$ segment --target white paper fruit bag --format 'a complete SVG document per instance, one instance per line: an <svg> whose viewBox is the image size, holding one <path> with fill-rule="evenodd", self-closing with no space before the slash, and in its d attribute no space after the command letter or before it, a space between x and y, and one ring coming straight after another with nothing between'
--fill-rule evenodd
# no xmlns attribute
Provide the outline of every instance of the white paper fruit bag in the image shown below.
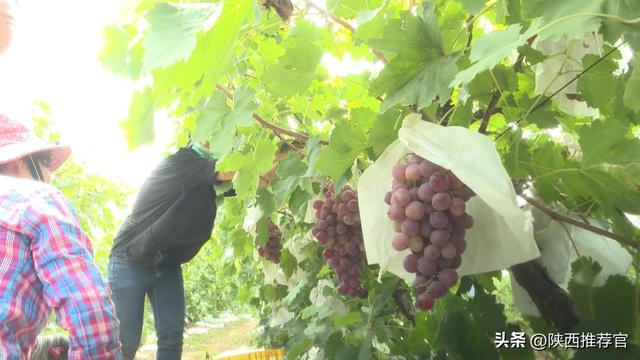
<svg viewBox="0 0 640 360"><path fill-rule="evenodd" d="M532 209L535 220L534 235L542 254L540 260L552 279L566 291L571 277L571 264L578 259L577 250L581 256L588 257L598 262L602 269L594 280L594 286L603 286L610 275L618 274L625 275L632 261L631 255L618 243L613 240L581 228L568 224L563 224L552 219L537 209ZM527 315L540 316L539 311L528 294L511 275L511 280L514 302L518 310ZM593 219L589 223L596 224Z"/></svg>
<svg viewBox="0 0 640 360"><path fill-rule="evenodd" d="M462 265L458 271L461 276L503 269L536 258L540 255L533 237L532 217L529 211L523 211L518 206L514 189L492 141L483 135L461 127L445 127L422 121L418 114L412 114L405 119L397 140L362 174L358 182L359 206L368 264L380 264L381 272L388 271L410 282L416 276L407 272L403 266L403 259L411 250L399 252L392 248L391 241L394 231L392 222L387 216L387 205L384 201L385 195L391 188L393 166L398 163L405 154L414 153L455 173L457 177L477 194L467 204L467 211L474 219L474 227L466 233L467 248L462 257Z"/></svg>

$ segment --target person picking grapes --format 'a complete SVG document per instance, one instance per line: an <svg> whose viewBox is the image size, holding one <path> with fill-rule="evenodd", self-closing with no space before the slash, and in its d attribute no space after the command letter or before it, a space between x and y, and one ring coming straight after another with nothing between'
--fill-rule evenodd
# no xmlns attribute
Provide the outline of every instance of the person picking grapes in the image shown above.
<svg viewBox="0 0 640 360"><path fill-rule="evenodd" d="M108 287L94 262L90 240L84 232L72 207L61 192L48 184L51 174L69 157L70 148L49 144L40 139L21 123L0 113L0 359L24 359L34 348L37 336L47 323L54 309L59 325L70 333L69 359L119 359L120 345L118 341L118 323Z"/></svg>
<svg viewBox="0 0 640 360"><path fill-rule="evenodd" d="M184 290L181 265L193 259L201 248L211 237L217 210L215 185L232 180L234 174L216 171L216 160L208 149L208 144L191 143L160 162L141 187L130 214L120 228L114 240L110 256L108 271L109 282L113 292L117 315L121 322L120 340L123 345L123 359L133 359L140 344L143 321L145 295L149 298L153 311L158 348L156 359L161 360L181 359L185 312ZM260 186L265 186L275 175L275 167L260 180ZM233 189L224 196L234 196Z"/></svg>

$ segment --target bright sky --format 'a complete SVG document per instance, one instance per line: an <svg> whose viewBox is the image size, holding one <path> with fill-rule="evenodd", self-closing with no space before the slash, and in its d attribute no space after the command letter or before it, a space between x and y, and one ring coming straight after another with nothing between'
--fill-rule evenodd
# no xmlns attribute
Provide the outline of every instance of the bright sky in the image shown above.
<svg viewBox="0 0 640 360"><path fill-rule="evenodd" d="M9 51L0 57L0 110L27 123L31 123L31 105L33 100L46 100L52 107L52 120L62 136L62 141L72 147L74 158L84 163L87 169L110 178L123 180L138 187L162 157L174 131L171 124L156 117L156 140L152 146L145 146L133 152L128 151L123 131L118 127L119 122L126 117L133 88L132 83L103 69L97 57L103 43L102 33L105 25L118 21L118 12L127 0L20 0L15 29L15 38ZM368 68L378 72L382 64L370 64L348 58L339 61L326 53L321 62L335 75L343 75L360 72ZM323 23L323 18L310 15L309 20ZM317 1L319 5L324 6L324 1Z"/></svg>
<svg viewBox="0 0 640 360"><path fill-rule="evenodd" d="M121 179L137 187L162 157L165 147L169 143L172 132L170 124L158 124L156 144L128 153L123 132L118 126L119 122L126 117L133 87L131 83L110 73L102 68L97 56L102 44L102 32L105 25L116 21L122 0L21 0L16 24L16 35L9 51L0 58L0 110L17 117L27 123L31 122L31 100L41 99L51 103L53 121L62 134L62 141L72 147L75 159L85 163L87 169L111 178Z"/></svg>

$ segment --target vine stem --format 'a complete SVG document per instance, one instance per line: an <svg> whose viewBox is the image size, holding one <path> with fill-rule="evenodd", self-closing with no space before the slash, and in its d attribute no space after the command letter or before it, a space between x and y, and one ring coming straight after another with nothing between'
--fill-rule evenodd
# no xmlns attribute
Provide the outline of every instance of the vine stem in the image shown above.
<svg viewBox="0 0 640 360"><path fill-rule="evenodd" d="M604 60L619 48L626 43L623 41L593 63L584 69L561 87L534 107L523 116L516 122L516 125L520 125L521 122L525 120L528 115L534 111L540 108L549 101L556 95L571 84L577 80L583 75ZM507 132L511 130L510 126L495 137L496 140L502 136Z"/></svg>
<svg viewBox="0 0 640 360"><path fill-rule="evenodd" d="M497 90L493 92L493 93L488 106L484 114L479 128L479 133L486 134L487 129L489 121L496 109L497 104L501 97L502 93L495 78L492 73L493 80L495 81ZM522 65L525 57L523 54L519 54L517 59L513 67L517 73L518 72L522 71ZM531 45L537 36L533 36L526 40L528 44Z"/></svg>
<svg viewBox="0 0 640 360"><path fill-rule="evenodd" d="M323 15L327 16L334 22L342 26L347 29L353 33L357 30L345 20L328 13L327 10L318 5L310 0L305 0L305 3L309 6L317 10ZM382 63L386 65L388 61L385 57L380 50L371 48L371 50L374 54Z"/></svg>
<svg viewBox="0 0 640 360"><path fill-rule="evenodd" d="M280 127L269 122L257 113L253 113L252 115L255 120L261 125L266 128L271 130L278 135L285 135L293 138L302 142L308 141L309 137L308 135L299 133L289 130ZM233 100L233 94L221 85L217 84L216 88L220 91L229 99ZM323 141L322 144L328 144Z"/></svg>
<svg viewBox="0 0 640 360"><path fill-rule="evenodd" d="M486 111L483 117L478 131L482 134L486 134L487 129L490 117L492 116L495 111L496 107L497 104L501 96L499 91L494 91L490 100L490 102Z"/></svg>
<svg viewBox="0 0 640 360"><path fill-rule="evenodd" d="M519 195L530 204L538 209L553 219L559 221L573 225L589 231L612 239L624 245L630 246L635 249L638 248L638 244L630 239L594 226L584 222L579 221L559 213L551 209L534 199L524 195Z"/></svg>

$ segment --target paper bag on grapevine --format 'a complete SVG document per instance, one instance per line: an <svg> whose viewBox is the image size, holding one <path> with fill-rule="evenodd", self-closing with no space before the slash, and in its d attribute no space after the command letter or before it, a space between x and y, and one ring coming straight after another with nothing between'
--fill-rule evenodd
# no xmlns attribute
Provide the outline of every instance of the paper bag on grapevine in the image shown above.
<svg viewBox="0 0 640 360"><path fill-rule="evenodd" d="M405 154L414 153L453 172L463 182L477 194L467 204L467 211L474 219L474 227L466 232L467 248L462 255L462 264L459 270L460 275L474 274L503 269L536 258L540 255L533 237L532 217L530 212L521 210L518 206L514 189L492 141L488 137L461 127L445 127L422 121L417 114L412 114L405 119L397 140L389 146L379 158L361 176L358 182L359 204L368 264L380 264L381 272L388 271L411 282L414 275L404 270L403 259L411 250L398 252L392 248L391 239L394 233L393 224L386 214L388 205L384 201L384 197L391 187L393 166L401 160Z"/></svg>
<svg viewBox="0 0 640 360"><path fill-rule="evenodd" d="M603 286L610 275L618 274L625 275L632 261L631 255L618 243L612 240L584 229L555 221L533 207L532 211L535 219L534 235L542 254L540 260L552 279L561 287L567 291L572 272L571 265L578 257L577 251L582 257L589 257L598 263L602 269L594 280L594 286ZM539 311L528 294L511 275L511 280L514 303L517 309L523 313L529 315L540 316ZM595 220L590 220L590 224L597 224Z"/></svg>

